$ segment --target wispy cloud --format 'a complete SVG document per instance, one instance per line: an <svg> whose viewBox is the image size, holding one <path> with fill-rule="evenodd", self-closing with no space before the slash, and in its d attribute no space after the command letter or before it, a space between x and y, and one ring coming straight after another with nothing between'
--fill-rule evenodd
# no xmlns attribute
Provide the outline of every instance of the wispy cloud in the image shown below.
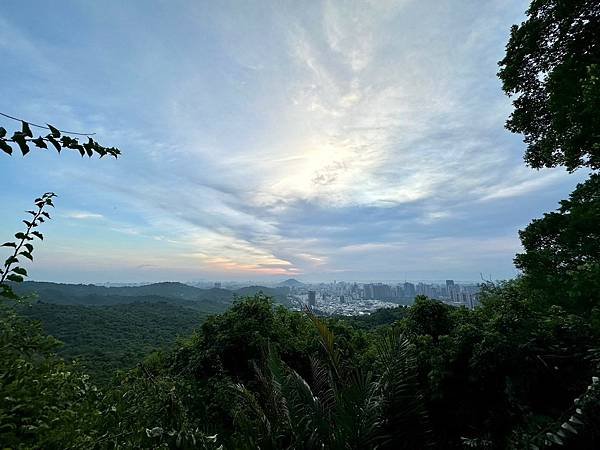
<svg viewBox="0 0 600 450"><path fill-rule="evenodd" d="M72 211L64 214L64 217L71 219L79 220L102 219L105 217L101 214L82 211Z"/></svg>
<svg viewBox="0 0 600 450"><path fill-rule="evenodd" d="M5 159L0 176L15 187L16 196L0 193L0 202L16 212L31 199L50 189L59 192L58 210L69 230L55 227L36 266L40 277L66 278L50 261L60 257L73 280L140 279L279 276L371 278L436 277L476 278L480 271L511 277L513 255L519 248L516 230L562 198L581 176L569 177L559 170L534 172L523 165L521 140L502 129L511 104L502 94L495 73L512 23L521 21L524 5L518 1L468 1L455 4L434 1L302 2L183 3L176 9L166 2L88 5L83 9L67 5L36 6L35 15L49 18L34 28L26 19L34 12L29 5L10 0L0 15L0 55L5 65L5 101L14 111L35 121L54 121L64 127L97 131L99 140L124 149L120 160L83 160L76 155L34 151L28 158ZM59 26L61 18L72 24L68 30ZM94 65L71 63L88 60L94 54ZM0 221L3 231L13 224Z"/></svg>

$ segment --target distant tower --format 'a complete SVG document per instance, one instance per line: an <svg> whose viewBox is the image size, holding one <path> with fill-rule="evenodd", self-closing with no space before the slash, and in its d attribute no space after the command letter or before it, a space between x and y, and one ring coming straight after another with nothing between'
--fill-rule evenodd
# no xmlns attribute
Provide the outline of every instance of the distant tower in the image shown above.
<svg viewBox="0 0 600 450"><path fill-rule="evenodd" d="M312 290L308 291L308 302L310 306L315 306L316 304L316 291Z"/></svg>
<svg viewBox="0 0 600 450"><path fill-rule="evenodd" d="M452 300L454 300L455 285L453 280L446 280L446 285L447 293L448 297Z"/></svg>
<svg viewBox="0 0 600 450"><path fill-rule="evenodd" d="M222 286L221 282L215 282L214 285L215 288L221 288Z"/></svg>
<svg viewBox="0 0 600 450"><path fill-rule="evenodd" d="M414 299L416 292L415 285L411 283L407 282L405 282L403 286L404 294L405 298L410 299Z"/></svg>

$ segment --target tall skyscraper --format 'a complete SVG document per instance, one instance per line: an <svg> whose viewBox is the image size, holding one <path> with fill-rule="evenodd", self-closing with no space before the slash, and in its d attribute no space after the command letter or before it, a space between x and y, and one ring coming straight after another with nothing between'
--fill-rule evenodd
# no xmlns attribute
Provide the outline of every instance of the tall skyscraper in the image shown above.
<svg viewBox="0 0 600 450"><path fill-rule="evenodd" d="M316 291L312 290L310 291L308 291L308 302L310 306L315 306L316 304Z"/></svg>
<svg viewBox="0 0 600 450"><path fill-rule="evenodd" d="M454 301L456 287L453 280L446 280L446 284L447 294L450 299Z"/></svg>
<svg viewBox="0 0 600 450"><path fill-rule="evenodd" d="M415 285L411 283L405 282L403 286L404 294L405 298L413 300L416 295Z"/></svg>

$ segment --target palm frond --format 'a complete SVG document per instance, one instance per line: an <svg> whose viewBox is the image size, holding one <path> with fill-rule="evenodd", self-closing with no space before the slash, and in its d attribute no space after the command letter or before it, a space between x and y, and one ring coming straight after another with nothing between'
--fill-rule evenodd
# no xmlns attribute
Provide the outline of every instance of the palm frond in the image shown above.
<svg viewBox="0 0 600 450"><path fill-rule="evenodd" d="M383 416L385 420L385 428L387 432L384 441L384 445L393 445L397 448L398 443L404 442L411 448L416 445L429 446L434 444L430 442L432 432L417 377L417 363L413 348L409 341L396 329L392 329L383 336L378 346L378 358L383 368L380 381L383 398Z"/></svg>
<svg viewBox="0 0 600 450"><path fill-rule="evenodd" d="M336 386L330 371L319 359L311 355L310 360L313 390L318 397L325 408L331 411L335 407L337 391Z"/></svg>
<svg viewBox="0 0 600 450"><path fill-rule="evenodd" d="M335 434L336 448L354 448L358 449L375 448L377 443L381 440L382 410L382 397L379 383L374 378L373 373L356 370L349 377L349 381L340 392L336 406L335 421L336 425Z"/></svg>
<svg viewBox="0 0 600 450"><path fill-rule="evenodd" d="M320 342L328 358L332 371L335 376L336 380L340 380L340 364L341 356L334 344L334 335L324 322L319 319L313 312L307 309L307 314L315 326L318 333Z"/></svg>
<svg viewBox="0 0 600 450"><path fill-rule="evenodd" d="M271 422L255 395L242 384L234 384L233 389L234 393L236 393L242 407L236 409L234 415L234 419L238 425L240 425L242 429L247 429L249 423L259 423L257 434L264 436L272 436L272 429ZM248 420L250 415L252 418Z"/></svg>

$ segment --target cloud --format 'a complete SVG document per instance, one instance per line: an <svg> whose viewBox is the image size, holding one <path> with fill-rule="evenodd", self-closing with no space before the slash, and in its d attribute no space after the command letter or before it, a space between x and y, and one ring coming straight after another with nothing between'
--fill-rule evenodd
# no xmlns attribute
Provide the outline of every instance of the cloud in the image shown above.
<svg viewBox="0 0 600 450"><path fill-rule="evenodd" d="M53 121L66 128L97 131L98 140L123 149L120 160L88 160L69 153L32 152L27 161L13 158L0 167L0 175L14 185L19 198L0 193L1 202L17 212L22 204L51 188L61 194L56 206L84 232L74 237L55 229L56 248L48 238L48 252L62 258L74 274L89 279L163 277L183 278L300 276L321 279L334 274L351 278L436 277L477 278L480 271L513 275L512 257L519 247L516 231L567 194L581 176L570 177L559 170L534 172L523 165L521 139L502 129L511 107L495 75L511 25L521 20L524 6L518 1L460 2L374 0L365 2L191 3L175 9L160 1L144 11L135 1L126 5L86 5L85 12L65 6L43 6L35 12L41 16L67 18L74 28L63 29L50 19L39 27L26 27L27 6L15 1L0 20L0 52L7 76L6 104L33 121ZM41 273L61 277L48 262ZM94 54L95 65L74 64Z"/></svg>
<svg viewBox="0 0 600 450"><path fill-rule="evenodd" d="M81 220L93 220L102 219L105 217L101 214L82 211L72 211L70 212L64 213L63 216L70 219Z"/></svg>

